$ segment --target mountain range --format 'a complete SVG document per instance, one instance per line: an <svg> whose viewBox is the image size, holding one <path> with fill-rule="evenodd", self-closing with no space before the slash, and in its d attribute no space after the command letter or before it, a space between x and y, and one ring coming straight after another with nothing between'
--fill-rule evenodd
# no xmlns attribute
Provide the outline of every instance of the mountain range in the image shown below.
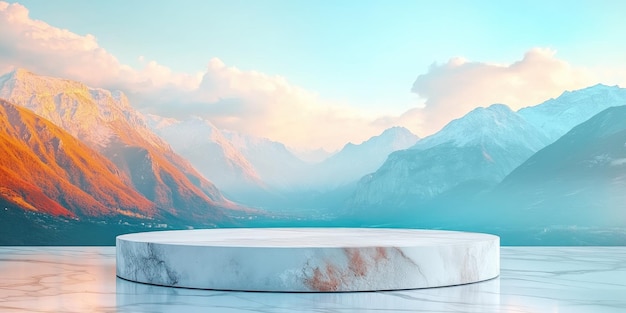
<svg viewBox="0 0 626 313"><path fill-rule="evenodd" d="M409 149L392 153L384 164L374 173L363 177L348 205L354 209L370 207L423 207L423 203L441 200L445 202L452 197L459 197L463 194L475 194L491 189L499 183L512 171L535 153L561 136L572 127L590 118L604 109L626 103L626 90L615 86L598 85L573 92L566 92L556 99L552 99L536 106L524 108L515 113L504 105L498 104L485 108L478 108L459 119L452 121L440 131L419 141Z"/></svg>
<svg viewBox="0 0 626 313"><path fill-rule="evenodd" d="M596 114L610 107L626 104L626 90L617 86L609 86L598 84L597 85L574 91L565 91L557 99L550 99L538 105L521 109L518 112L523 118L545 133L552 143L576 126L584 122Z"/></svg>
<svg viewBox="0 0 626 313"><path fill-rule="evenodd" d="M142 114L131 107L126 97L120 92L112 92L101 89L88 87L78 82L56 78L40 76L20 69L0 77L0 98L30 110L39 116L48 120L110 161L133 189L143 198L149 201L163 213L195 225L213 225L220 224L228 220L226 212L240 208L226 199L213 184L197 172L188 162L173 151L168 144L150 130ZM107 185L103 181L97 185ZM82 175L77 171L76 176Z"/></svg>
<svg viewBox="0 0 626 313"><path fill-rule="evenodd" d="M409 149L392 153L384 164L375 172L362 178L350 204L355 208L367 206L389 206L398 207L415 206L454 188L483 186L488 187L496 184L518 165L548 143L548 139L539 131L535 129L521 117L505 105L498 104L485 108L477 108L461 118L451 122L437 133L421 140Z"/></svg>
<svg viewBox="0 0 626 313"><path fill-rule="evenodd" d="M359 144L348 143L337 153L318 163L312 163L301 160L284 144L267 139L216 128L210 121L197 117L179 120L152 115L148 115L148 124L154 131L171 145L173 149L189 160L204 176L215 182L217 186L233 199L251 205L257 204L262 206L289 205L301 200L303 196L312 194L325 198L325 192L331 192L341 187L351 186L362 176L377 169L391 152L409 147L419 139L405 128L395 127L386 130L381 134Z"/></svg>
<svg viewBox="0 0 626 313"><path fill-rule="evenodd" d="M347 143L341 150L317 162L303 161L293 149L278 142L215 127L209 120L198 117L175 119L143 114L132 107L122 92L89 87L79 82L34 74L20 69L0 77L0 146L4 155L0 164L0 244L58 243L89 244L109 244L115 234L152 228L172 228L256 225L429 227L485 231L501 234L506 242L539 243L556 242L626 244L623 191L626 181L626 90L615 86L598 85L575 91L567 91L557 98L515 111L502 103L476 109L446 125L441 131L421 139L403 127L393 127L359 144ZM512 230L520 240L511 242Z"/></svg>

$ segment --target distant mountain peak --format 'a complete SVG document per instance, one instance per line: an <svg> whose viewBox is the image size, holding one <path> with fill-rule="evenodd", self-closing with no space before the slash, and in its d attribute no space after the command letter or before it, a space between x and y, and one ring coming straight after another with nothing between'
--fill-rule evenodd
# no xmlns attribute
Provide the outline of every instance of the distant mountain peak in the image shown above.
<svg viewBox="0 0 626 313"><path fill-rule="evenodd" d="M20 83L26 85L31 88L37 87L43 85L46 87L50 87L53 85L60 86L58 85L72 86L86 89L88 88L84 84L77 81L43 75L40 75L23 68L17 68L12 71L7 73L0 78L0 83L5 82L11 81L15 83Z"/></svg>
<svg viewBox="0 0 626 313"><path fill-rule="evenodd" d="M496 142L502 145L506 141L511 141L516 142L520 140L527 143L527 146L539 149L547 144L547 138L537 130L530 125L520 116L506 105L502 104L494 104L488 107L480 107L474 109L461 118L453 120L449 123L440 131L419 141L412 149L418 149L422 150L446 143L452 144L456 146L479 145L485 142Z"/></svg>
<svg viewBox="0 0 626 313"><path fill-rule="evenodd" d="M616 91L622 88L617 85L609 85L598 83L597 84L580 89L576 90L566 90L560 95L556 99L569 97L573 95L577 96L581 94L590 94L607 92ZM546 102L555 99L546 100Z"/></svg>
<svg viewBox="0 0 626 313"><path fill-rule="evenodd" d="M385 129L381 135L390 134L412 134L412 132L408 129L402 126L395 126Z"/></svg>
<svg viewBox="0 0 626 313"><path fill-rule="evenodd" d="M373 136L360 144L347 143L341 150L317 165L312 179L315 185L325 188L330 188L349 184L355 182L364 175L373 172L382 165L390 153L396 151L405 149L415 144L420 138L404 127L395 126L387 129L377 136Z"/></svg>
<svg viewBox="0 0 626 313"><path fill-rule="evenodd" d="M499 112L513 112L510 107L505 104L497 103L495 103L486 108L488 110Z"/></svg>
<svg viewBox="0 0 626 313"><path fill-rule="evenodd" d="M20 79L19 78L30 75L34 75L34 74L26 69L22 68L17 68L11 71L6 74L7 77L16 78Z"/></svg>
<svg viewBox="0 0 626 313"><path fill-rule="evenodd" d="M469 112L466 116L481 116L481 118L491 118L499 114L510 114L515 112L509 108L506 104L496 103L486 107L478 107Z"/></svg>
<svg viewBox="0 0 626 313"><path fill-rule="evenodd" d="M400 143L401 146L403 142L408 142L415 141L419 140L419 137L406 128L401 126L394 126L384 130L381 134L371 137L367 140L360 144L356 144L350 143L346 144L345 148L352 148L353 146L372 145L387 144Z"/></svg>
<svg viewBox="0 0 626 313"><path fill-rule="evenodd" d="M585 121L591 117L607 108L615 106L626 105L626 89L615 86L609 86L601 84L574 91L566 91L555 99L551 99L537 105L520 109L518 113L537 128L542 130L547 135L551 141L555 141L575 126Z"/></svg>
<svg viewBox="0 0 626 313"><path fill-rule="evenodd" d="M7 80L16 80L28 78L30 76L37 76L37 75L30 71L24 68L16 68L12 70L1 75L0 76L0 81Z"/></svg>
<svg viewBox="0 0 626 313"><path fill-rule="evenodd" d="M597 83L597 84L583 88L578 90L572 91L568 91L569 93L576 92L594 90L614 90L619 89L621 88L617 85L608 85L601 83Z"/></svg>

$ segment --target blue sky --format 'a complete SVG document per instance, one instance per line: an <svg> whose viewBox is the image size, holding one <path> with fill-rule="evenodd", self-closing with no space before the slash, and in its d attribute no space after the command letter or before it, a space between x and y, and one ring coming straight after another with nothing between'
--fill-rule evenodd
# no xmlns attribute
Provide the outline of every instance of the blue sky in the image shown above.
<svg viewBox="0 0 626 313"><path fill-rule="evenodd" d="M581 81L556 84L546 95L554 96L566 89L598 82L613 84L626 82L623 75L626 41L621 39L626 28L626 1L575 1L533 1L267 1L80 1L76 0L34 1L18 1L28 9L30 19L42 21L55 28L64 29L81 36L94 35L98 45L124 65L140 70L150 60L177 73L203 73L213 57L219 59L225 66L284 78L289 84L305 90L326 106L337 106L351 110L364 110L365 119L377 114L398 117L414 108L434 103L435 95L412 88L417 76L426 75L459 56L465 62L506 67L521 61L526 53L536 48L549 50L553 59L564 62L571 68L589 72ZM405 125L420 135L427 135L442 126L442 122L428 127ZM473 106L485 106L491 103L470 103L455 114L435 119L448 120L459 116ZM360 141L378 131L373 128L350 141ZM500 99L486 97L484 101L495 101Z"/></svg>

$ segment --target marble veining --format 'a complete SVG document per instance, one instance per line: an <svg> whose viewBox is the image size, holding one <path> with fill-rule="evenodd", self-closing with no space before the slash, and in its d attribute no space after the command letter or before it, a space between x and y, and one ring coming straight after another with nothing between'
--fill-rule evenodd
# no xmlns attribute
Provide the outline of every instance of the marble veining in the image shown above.
<svg viewBox="0 0 626 313"><path fill-rule="evenodd" d="M179 276L176 270L172 269L165 260L161 247L153 243L147 243L144 245L135 245L136 251L132 251L131 245L125 245L121 247L121 254L125 256L124 268L123 272L127 274L125 278L136 281L144 277L146 283L161 284L171 286L178 286Z"/></svg>
<svg viewBox="0 0 626 313"><path fill-rule="evenodd" d="M158 285L221 290L315 292L376 291L436 287L466 284L496 278L499 274L499 237L491 235L474 233L442 231L394 229L301 228L265 229L220 229L154 232L123 235L117 238L117 276L128 280Z"/></svg>
<svg viewBox="0 0 626 313"><path fill-rule="evenodd" d="M40 312L61 313L88 312L103 313L160 312L271 313L304 312L330 313L377 312L486 312L542 313L549 312L582 313L624 313L626 309L626 247L501 247L501 274L498 278L478 283L450 287L396 291L344 293L295 293L231 292L165 287L131 282L115 277L115 247L0 247L0 312L7 313Z"/></svg>

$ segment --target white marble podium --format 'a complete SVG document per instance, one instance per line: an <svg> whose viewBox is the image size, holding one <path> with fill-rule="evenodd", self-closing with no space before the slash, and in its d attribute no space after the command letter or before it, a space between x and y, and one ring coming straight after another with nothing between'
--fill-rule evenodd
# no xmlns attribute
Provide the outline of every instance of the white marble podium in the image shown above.
<svg viewBox="0 0 626 313"><path fill-rule="evenodd" d="M136 233L118 236L116 242L116 268L118 277L132 281L157 285L220 290L302 292L336 292L396 290L460 285L496 278L500 271L500 254L499 237L487 234L445 231L365 228L240 228L236 229L214 229Z"/></svg>

